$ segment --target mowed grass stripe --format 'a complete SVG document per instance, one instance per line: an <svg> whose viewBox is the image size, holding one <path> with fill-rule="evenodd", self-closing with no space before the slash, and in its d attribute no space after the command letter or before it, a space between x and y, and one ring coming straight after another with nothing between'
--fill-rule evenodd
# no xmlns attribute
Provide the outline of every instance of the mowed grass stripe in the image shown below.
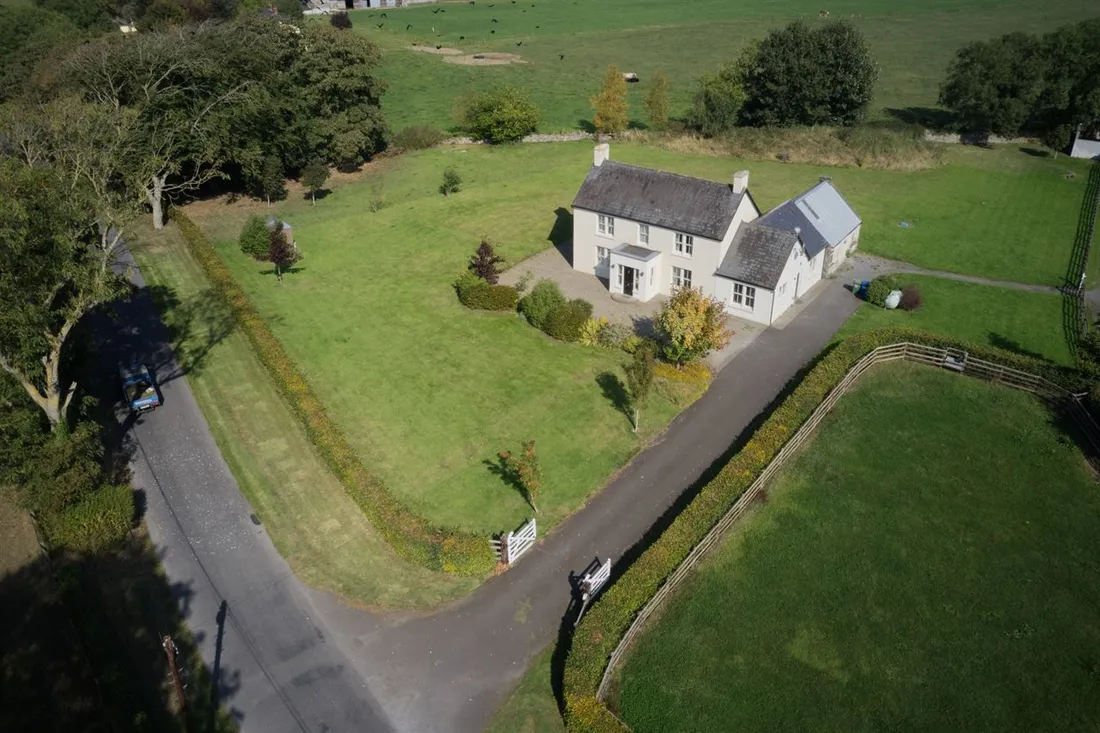
<svg viewBox="0 0 1100 733"><path fill-rule="evenodd" d="M904 728L919 730L1095 730L1100 719L1095 669L1100 661L1100 626L1093 611L1100 600L1100 566L1092 559L1100 524L1100 496L1080 454L1042 404L1029 395L917 365L890 365L872 371L842 400L816 437L772 485L766 504L749 517L697 572L635 648L621 675L621 715L637 731L789 730L864 731Z"/></svg>

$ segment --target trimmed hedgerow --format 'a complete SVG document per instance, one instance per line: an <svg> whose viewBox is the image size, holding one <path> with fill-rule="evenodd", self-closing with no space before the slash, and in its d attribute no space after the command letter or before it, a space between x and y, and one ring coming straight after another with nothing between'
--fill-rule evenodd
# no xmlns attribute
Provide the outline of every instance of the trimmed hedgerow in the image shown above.
<svg viewBox="0 0 1100 733"><path fill-rule="evenodd" d="M240 328L247 336L257 356L301 422L315 448L341 482L350 496L399 555L432 570L471 576L485 576L496 564L488 540L482 536L434 526L402 505L362 463L309 386L304 377L261 317L202 231L180 210L173 208L169 214L178 226L191 252L202 268L211 284L229 306Z"/></svg>
<svg viewBox="0 0 1100 733"><path fill-rule="evenodd" d="M583 326L591 316L593 308L591 303L583 299L574 299L558 306L551 310L543 326L543 330L551 337L561 341L570 342L575 342L579 340Z"/></svg>
<svg viewBox="0 0 1100 733"><path fill-rule="evenodd" d="M459 300L467 308L483 310L502 311L515 310L519 299L519 294L516 288L505 285L492 285L472 273L464 273L456 282L454 286Z"/></svg>
<svg viewBox="0 0 1100 733"><path fill-rule="evenodd" d="M851 336L827 352L753 435L748 442L694 498L662 535L631 564L619 579L603 593L576 628L565 665L563 684L568 730L589 733L623 733L623 724L595 697L609 657L640 610L705 535L730 508L854 364L873 348L906 340L935 347L965 350L976 357L1040 375L1076 393L1088 387L1084 376L1076 370L986 346L973 345L937 335L901 328L889 328Z"/></svg>

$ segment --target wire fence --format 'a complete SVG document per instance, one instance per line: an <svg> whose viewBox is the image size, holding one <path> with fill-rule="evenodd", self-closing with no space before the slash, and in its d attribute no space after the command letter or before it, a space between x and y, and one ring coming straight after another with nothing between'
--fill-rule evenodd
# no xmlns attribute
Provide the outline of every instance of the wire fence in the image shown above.
<svg viewBox="0 0 1100 733"><path fill-rule="evenodd" d="M971 357L966 351L933 347L907 342L876 348L859 360L845 375L738 500L698 544L640 611L610 657L597 692L597 699L604 701L614 672L650 617L677 588L706 554L762 495L767 485L775 475L811 436L843 396L853 387L860 376L877 365L894 361L905 360L930 365L1030 392L1064 410L1080 430L1089 450L1085 454L1094 469L1100 470L1100 427L1074 394L1042 377L996 363Z"/></svg>

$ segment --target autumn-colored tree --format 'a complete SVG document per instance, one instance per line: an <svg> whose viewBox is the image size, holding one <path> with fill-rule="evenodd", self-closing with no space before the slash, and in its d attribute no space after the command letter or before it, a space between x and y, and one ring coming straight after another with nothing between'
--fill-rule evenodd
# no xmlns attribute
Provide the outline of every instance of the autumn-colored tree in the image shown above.
<svg viewBox="0 0 1100 733"><path fill-rule="evenodd" d="M470 272L491 285L497 284L500 270L499 266L505 259L497 255L488 238L483 238L477 250L470 260L468 267Z"/></svg>
<svg viewBox="0 0 1100 733"><path fill-rule="evenodd" d="M608 67L600 93L591 99L591 103L595 111L594 124L598 133L605 134L612 134L620 132L626 129L628 123L627 84L618 66L613 64Z"/></svg>
<svg viewBox="0 0 1100 733"><path fill-rule="evenodd" d="M669 117L669 80L664 71L658 70L654 75L650 86L645 98L645 104L650 128L657 131L663 131L668 129Z"/></svg>
<svg viewBox="0 0 1100 733"><path fill-rule="evenodd" d="M536 451L535 440L530 440L522 442L522 452L518 457L507 451L499 452L498 457L523 490L526 499L536 514L539 512L536 503L542 480L541 466Z"/></svg>
<svg viewBox="0 0 1100 733"><path fill-rule="evenodd" d="M656 363L651 343L647 341L641 346L635 350L632 361L625 365L626 382L630 397L630 405L633 410L633 424L634 432L638 432L640 411L648 399L653 382Z"/></svg>
<svg viewBox="0 0 1100 733"><path fill-rule="evenodd" d="M724 307L720 301L703 295L701 290L684 287L676 290L670 298L663 303L655 319L655 329L665 357L670 361L679 366L699 358L713 350L721 349L727 345L732 335L724 326Z"/></svg>

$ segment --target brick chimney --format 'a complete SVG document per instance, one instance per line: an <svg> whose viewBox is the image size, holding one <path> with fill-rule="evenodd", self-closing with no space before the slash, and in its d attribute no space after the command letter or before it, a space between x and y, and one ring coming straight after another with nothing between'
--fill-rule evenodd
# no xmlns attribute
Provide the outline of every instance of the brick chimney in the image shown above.
<svg viewBox="0 0 1100 733"><path fill-rule="evenodd" d="M601 166L602 163L610 159L610 147L608 143L601 143L603 144L596 145L594 149L594 166Z"/></svg>
<svg viewBox="0 0 1100 733"><path fill-rule="evenodd" d="M749 180L749 170L740 170L733 175L732 184L732 190L734 194L743 194L747 191Z"/></svg>

